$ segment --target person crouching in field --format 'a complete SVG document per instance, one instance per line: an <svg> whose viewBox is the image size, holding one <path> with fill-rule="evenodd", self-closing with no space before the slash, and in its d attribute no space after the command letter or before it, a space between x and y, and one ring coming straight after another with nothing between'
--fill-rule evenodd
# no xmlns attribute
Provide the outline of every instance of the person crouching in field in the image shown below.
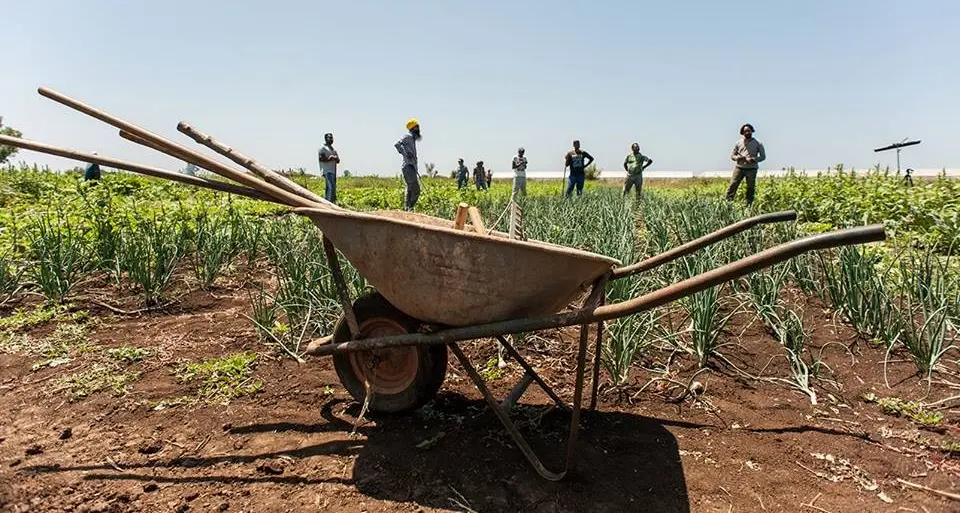
<svg viewBox="0 0 960 513"><path fill-rule="evenodd" d="M469 170L464 164L464 159L460 158L458 161L458 168L456 174L457 181L457 185L458 189L461 189L468 184L468 176Z"/></svg>
<svg viewBox="0 0 960 513"><path fill-rule="evenodd" d="M741 181L747 179L746 200L748 205L753 203L755 196L756 181L759 163L764 161L766 157L764 147L758 140L753 137L754 129L752 125L748 123L741 126L740 132L741 136L732 150L731 158L735 163L735 168L732 179L727 190L726 197L727 201L733 201Z"/></svg>
<svg viewBox="0 0 960 513"><path fill-rule="evenodd" d="M635 187L636 197L639 201L642 195L643 177L643 171L653 163L652 159L640 153L640 148L638 143L631 144L631 153L627 155L623 164L624 169L627 173L623 194L626 197L632 187Z"/></svg>
<svg viewBox="0 0 960 513"><path fill-rule="evenodd" d="M414 119L410 119L406 124L407 132L394 146L397 151L403 156L403 162L401 172L406 185L404 209L408 211L412 211L419 198L420 192L416 143L422 137L418 120Z"/></svg>
<svg viewBox="0 0 960 513"><path fill-rule="evenodd" d="M473 176L474 180L477 190L487 190L486 177L486 173L484 169L484 165L482 161L478 161L475 168L473 172Z"/></svg>
<svg viewBox="0 0 960 513"><path fill-rule="evenodd" d="M526 170L528 161L524 155L525 153L525 149L521 147L518 151L512 162L512 168L514 171L514 179L512 193L515 197L518 193L526 196Z"/></svg>

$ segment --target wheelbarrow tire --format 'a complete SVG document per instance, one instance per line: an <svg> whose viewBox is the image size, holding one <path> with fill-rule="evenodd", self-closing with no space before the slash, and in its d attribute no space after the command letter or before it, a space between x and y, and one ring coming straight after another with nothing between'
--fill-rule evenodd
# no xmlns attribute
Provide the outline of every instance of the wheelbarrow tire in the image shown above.
<svg viewBox="0 0 960 513"><path fill-rule="evenodd" d="M424 405L436 395L445 379L448 362L446 345L412 346L386 350L366 351L333 355L335 369L342 384L356 401L363 403L366 397L365 377L369 379L373 392L368 410L375 413L390 414L410 412ZM353 304L361 339L418 332L420 322L398 310L377 292L358 298ZM335 326L332 344L351 340L350 327L342 315ZM370 370L369 364L379 360L383 361L376 371Z"/></svg>

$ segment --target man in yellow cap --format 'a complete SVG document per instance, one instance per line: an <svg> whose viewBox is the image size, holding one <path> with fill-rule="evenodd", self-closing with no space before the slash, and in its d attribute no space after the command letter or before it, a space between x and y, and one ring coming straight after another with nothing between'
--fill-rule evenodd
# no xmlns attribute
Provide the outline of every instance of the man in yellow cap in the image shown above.
<svg viewBox="0 0 960 513"><path fill-rule="evenodd" d="M419 198L420 190L416 142L421 139L420 126L417 119L409 119L406 124L408 132L394 145L396 149L403 157L402 172L403 177L406 186L404 208L405 210L412 211Z"/></svg>

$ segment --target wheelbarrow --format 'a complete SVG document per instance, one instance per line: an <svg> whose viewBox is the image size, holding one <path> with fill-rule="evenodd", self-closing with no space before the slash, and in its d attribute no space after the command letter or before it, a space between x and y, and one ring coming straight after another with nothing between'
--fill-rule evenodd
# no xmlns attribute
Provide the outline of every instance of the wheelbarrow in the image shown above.
<svg viewBox="0 0 960 513"><path fill-rule="evenodd" d="M356 212L325 202L322 198L182 122L178 130L250 171L240 171L54 91L41 87L39 93L119 128L122 137L233 180L241 185L214 181L22 139L0 136L0 143L288 205L295 213L308 217L323 232L323 245L344 311L330 336L310 343L306 353L316 357L332 356L337 375L350 395L376 413L399 414L420 408L436 395L445 379L451 351L532 467L545 479L557 482L574 471L591 328L595 333L589 410L596 410L599 379L601 346L605 321L644 312L811 251L881 241L886 237L882 224L833 231L787 242L644 295L614 304L604 304L607 283L652 269L761 224L796 220L796 212L780 212L747 218L646 260L628 265L607 256L535 240L519 240L497 231L478 233L457 228L451 220L415 213L390 211ZM563 467L557 470L547 469L511 420L508 411L535 382L558 407L571 413ZM506 335L569 327L579 326L574 395L569 406L506 339ZM495 338L524 371L523 377L502 402L495 398L461 348L459 343ZM340 267L338 249L377 292L351 299Z"/></svg>

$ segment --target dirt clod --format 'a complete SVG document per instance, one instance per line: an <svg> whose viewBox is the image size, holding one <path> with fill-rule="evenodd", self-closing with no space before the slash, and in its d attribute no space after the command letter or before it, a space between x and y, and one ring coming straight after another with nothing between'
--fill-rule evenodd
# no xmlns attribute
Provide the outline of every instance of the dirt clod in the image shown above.
<svg viewBox="0 0 960 513"><path fill-rule="evenodd" d="M159 488L158 487L157 483L151 482L149 482L143 486L143 491L147 493L153 492L157 490Z"/></svg>
<svg viewBox="0 0 960 513"><path fill-rule="evenodd" d="M25 449L25 454L29 456L42 454L44 451L40 444L34 444Z"/></svg>
<svg viewBox="0 0 960 513"><path fill-rule="evenodd" d="M284 468L279 464L275 462L268 462L260 465L256 467L257 471L265 474L274 475L279 475L284 472Z"/></svg>
<svg viewBox="0 0 960 513"><path fill-rule="evenodd" d="M137 451L141 454L154 454L160 451L163 447L160 442L154 441L155 442L148 443L141 446Z"/></svg>
<svg viewBox="0 0 960 513"><path fill-rule="evenodd" d="M72 428L68 427L67 427L60 432L59 437L60 440L65 440L70 439L73 435Z"/></svg>

